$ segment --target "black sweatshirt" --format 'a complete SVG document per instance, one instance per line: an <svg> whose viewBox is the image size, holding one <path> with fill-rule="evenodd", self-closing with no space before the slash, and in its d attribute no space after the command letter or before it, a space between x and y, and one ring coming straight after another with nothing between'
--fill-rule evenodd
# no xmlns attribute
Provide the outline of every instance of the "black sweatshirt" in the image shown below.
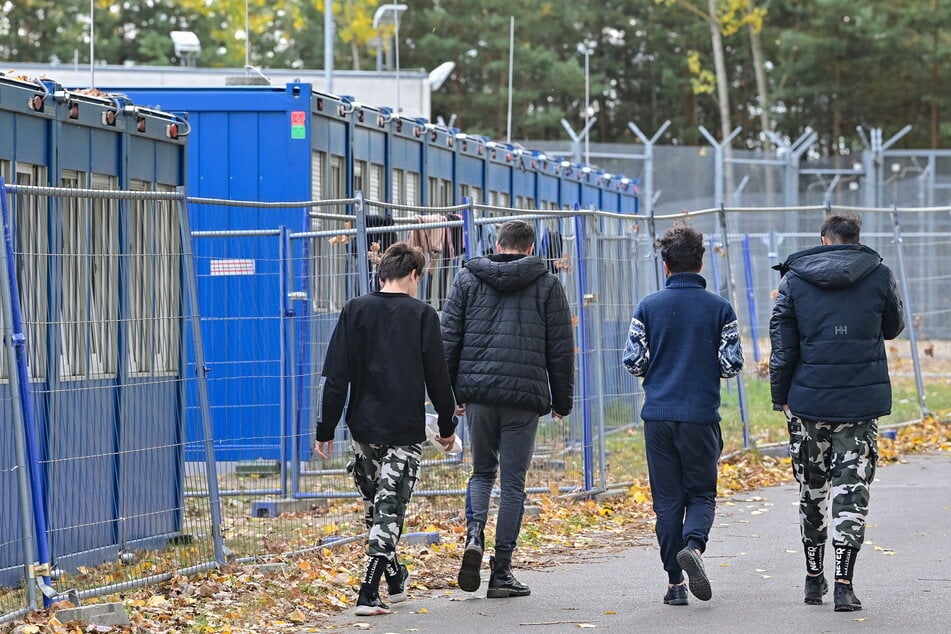
<svg viewBox="0 0 951 634"><path fill-rule="evenodd" d="M346 420L354 440L371 444L406 445L425 442L425 401L427 392L439 416L439 429L442 437L448 437L456 430L455 403L444 353L437 313L430 305L402 293L376 292L350 300L343 308L328 347L318 391L315 418L318 442L332 440L350 389Z"/></svg>

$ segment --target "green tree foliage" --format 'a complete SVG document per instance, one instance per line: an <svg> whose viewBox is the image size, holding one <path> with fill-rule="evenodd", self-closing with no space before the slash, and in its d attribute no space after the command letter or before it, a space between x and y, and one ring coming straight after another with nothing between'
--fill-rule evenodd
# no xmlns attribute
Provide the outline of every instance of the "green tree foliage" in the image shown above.
<svg viewBox="0 0 951 634"><path fill-rule="evenodd" d="M455 117L459 128L504 139L508 98L509 19L515 17L513 138L566 138L559 120L566 119L576 131L584 126L584 57L577 49L583 43L594 51L590 56L590 109L597 119L591 141L632 141L628 121L650 133L670 118L666 143L703 143L697 126L719 130L724 118L717 89L727 87L728 118L743 129L736 146L760 147L764 125L795 139L809 126L819 132L823 154L848 154L862 147L856 127L882 127L887 137L909 123L915 128L899 145L919 147L951 147L951 97L943 88L951 77L951 0L657 0L651 1L607 0L591 3L563 0L414 0L401 19L400 65L429 70L446 60L457 63L451 78L432 96L433 116ZM241 68L247 59L259 68L324 68L323 0L249 0L248 35L245 30L245 0L95 0L96 60L111 63L178 65L168 34L170 30L193 30L203 44L198 65ZM18 62L89 62L89 0L0 0L0 61L12 70ZM331 0L336 21L335 68L374 67L372 15L382 0ZM723 64L717 77L710 21L699 15L714 16L722 39Z"/></svg>

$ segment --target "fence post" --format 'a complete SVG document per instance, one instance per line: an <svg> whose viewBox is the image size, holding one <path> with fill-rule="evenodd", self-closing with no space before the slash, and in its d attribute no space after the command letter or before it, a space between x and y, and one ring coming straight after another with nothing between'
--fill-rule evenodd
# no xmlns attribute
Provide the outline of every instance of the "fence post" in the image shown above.
<svg viewBox="0 0 951 634"><path fill-rule="evenodd" d="M290 337L293 327L287 325L293 314L288 295L290 286L288 276L288 234L286 226L282 225L279 229L278 242L278 253L280 317L279 327L281 380L280 401L279 406L281 426L280 471L280 489L282 497L287 498L289 494L289 466L296 473L297 444L290 413L291 409L289 395L290 385L293 385L290 368L294 367L290 358L292 347Z"/></svg>
<svg viewBox="0 0 951 634"><path fill-rule="evenodd" d="M358 289L359 295L364 295L370 292L369 278L368 255L366 216L366 211L364 195L362 191L355 192L357 201L355 210L356 214L357 243L356 254L357 252Z"/></svg>
<svg viewBox="0 0 951 634"><path fill-rule="evenodd" d="M718 212L723 238L723 249L726 262L726 272L724 276L728 295L732 304L736 307L736 295L733 280L733 271L729 254L729 239L725 207L721 204ZM743 434L743 445L744 449L750 448L751 442L743 378L743 374L741 371L736 377L738 393L738 398Z"/></svg>
<svg viewBox="0 0 951 634"><path fill-rule="evenodd" d="M576 206L574 220L577 267L578 330L579 366L581 401L584 478L585 491L591 491L593 487L593 467L592 424L589 397L590 385L588 369L589 344L588 340L586 307L587 287L587 270L585 258L585 228L586 216Z"/></svg>
<svg viewBox="0 0 951 634"><path fill-rule="evenodd" d="M747 295L748 310L750 322L754 361L758 364L760 360L759 343L759 328L757 316L752 264L751 258L750 239L749 234L745 234L743 240L743 251L744 267Z"/></svg>
<svg viewBox="0 0 951 634"><path fill-rule="evenodd" d="M36 586L32 581L35 573L34 564L36 560L33 528L34 522L38 535L43 534L42 538L36 538L42 553L39 559L40 564L49 564L49 552L46 537L46 522L43 502L40 490L40 477L36 449L35 422L32 418L32 399L30 395L28 378L25 374L26 362L25 338L19 311L19 294L13 255L12 238L5 181L0 175L0 202L2 213L5 253L0 260L0 301L3 319L3 338L7 353L8 372L12 403L14 447L17 463L17 478L23 548L22 549L25 585L28 607L34 610L37 606ZM45 576L44 581L49 585L49 577ZM35 484L31 489L30 480Z"/></svg>
<svg viewBox="0 0 951 634"><path fill-rule="evenodd" d="M654 278L655 283L654 290L660 290L664 288L664 283L661 272L660 255L655 246L657 241L657 236L655 216L653 206L649 211L648 229L654 270Z"/></svg>
<svg viewBox="0 0 951 634"><path fill-rule="evenodd" d="M207 381L208 369L205 359L198 305L197 274L191 242L190 218L183 186L176 189L181 197L179 201L180 230L183 278L191 309L187 318L191 323L196 371L198 399L201 414L206 476L209 496L209 511L211 518L211 528L216 562L222 565L227 562L221 529L221 519L220 498L214 452L214 441L210 402Z"/></svg>
<svg viewBox="0 0 951 634"><path fill-rule="evenodd" d="M604 357L602 327L603 314L601 309L604 293L601 284L600 268L603 261L603 242L601 238L600 221L594 225L596 234L593 246L595 264L592 268L592 290L586 295L588 303L592 308L593 336L594 342L592 351L595 356L594 370L595 386L597 398L597 425L599 488L603 491L606 487L606 455L604 421L605 416L604 395Z"/></svg>
<svg viewBox="0 0 951 634"><path fill-rule="evenodd" d="M463 241L465 253L465 259L475 257L476 229L473 216L472 201L471 197L463 197L464 208L462 209L463 223Z"/></svg>
<svg viewBox="0 0 951 634"><path fill-rule="evenodd" d="M931 413L926 404L924 386L921 371L917 345L917 336L915 332L913 315L910 302L911 298L908 285L903 250L903 243L897 205L893 205L893 209L891 213L894 227L894 239L896 250L899 276L904 304L904 313L905 327L908 335L918 398L919 409L922 419L929 417Z"/></svg>

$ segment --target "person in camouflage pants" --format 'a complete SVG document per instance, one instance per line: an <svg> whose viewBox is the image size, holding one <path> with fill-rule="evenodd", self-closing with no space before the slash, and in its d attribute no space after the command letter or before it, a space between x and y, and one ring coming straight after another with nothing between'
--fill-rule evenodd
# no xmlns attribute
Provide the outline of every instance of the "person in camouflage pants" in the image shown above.
<svg viewBox="0 0 951 634"><path fill-rule="evenodd" d="M405 510L417 481L423 447L420 443L401 446L370 444L352 441L354 458L347 466L363 499L365 524L368 530L368 545L367 552L370 557L383 557L389 562L394 562L397 545L401 535Z"/></svg>
<svg viewBox="0 0 951 634"><path fill-rule="evenodd" d="M862 604L855 594L853 580L854 566L863 542L870 497L869 487L874 478L877 459L877 420L891 412L892 394L884 341L898 336L904 328L904 312L894 276L877 252L860 243L860 219L855 216L829 215L820 228L820 245L794 253L776 268L782 275L770 321L770 369L771 399L775 409L784 412L789 426L791 463L799 485L800 528L806 562L804 603L819 606L829 589L822 566L830 521L835 562L833 602L835 611L862 610Z"/></svg>
<svg viewBox="0 0 951 634"><path fill-rule="evenodd" d="M878 455L877 448L877 419L843 424L807 421L791 416L788 420L790 435L790 454L794 476L800 487L800 500L799 504L802 538L806 549L808 572L815 574L821 572L822 553L828 535L827 512L831 497L832 517L832 542L835 548L846 548L858 551L863 543L870 495L869 486L874 479Z"/></svg>
<svg viewBox="0 0 951 634"><path fill-rule="evenodd" d="M446 449L455 443L456 405L442 344L438 315L433 307L415 298L426 261L422 251L403 242L394 243L384 252L377 269L381 290L349 300L340 314L326 352L314 406L314 451L323 459L333 459L336 429L344 409L354 457L347 467L364 501L364 519L368 532L367 567L354 610L357 616L383 615L390 611L379 595L379 585L385 576L390 604L407 600L409 569L397 559L397 546L401 535L405 510L417 480L423 443L426 439L426 395L437 412L438 435L433 442Z"/></svg>

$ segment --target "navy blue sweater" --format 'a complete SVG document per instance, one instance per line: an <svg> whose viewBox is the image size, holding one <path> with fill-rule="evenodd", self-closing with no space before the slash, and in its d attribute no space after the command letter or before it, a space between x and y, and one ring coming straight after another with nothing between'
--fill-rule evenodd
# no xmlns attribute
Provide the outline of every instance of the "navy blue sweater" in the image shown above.
<svg viewBox="0 0 951 634"><path fill-rule="evenodd" d="M729 378L739 373L744 365L735 312L727 300L705 290L706 282L698 273L676 273L668 276L665 288L644 298L635 309L623 359L624 367L634 375L643 377L645 397L640 416L646 421L659 420L707 424L719 423L720 378Z"/></svg>

